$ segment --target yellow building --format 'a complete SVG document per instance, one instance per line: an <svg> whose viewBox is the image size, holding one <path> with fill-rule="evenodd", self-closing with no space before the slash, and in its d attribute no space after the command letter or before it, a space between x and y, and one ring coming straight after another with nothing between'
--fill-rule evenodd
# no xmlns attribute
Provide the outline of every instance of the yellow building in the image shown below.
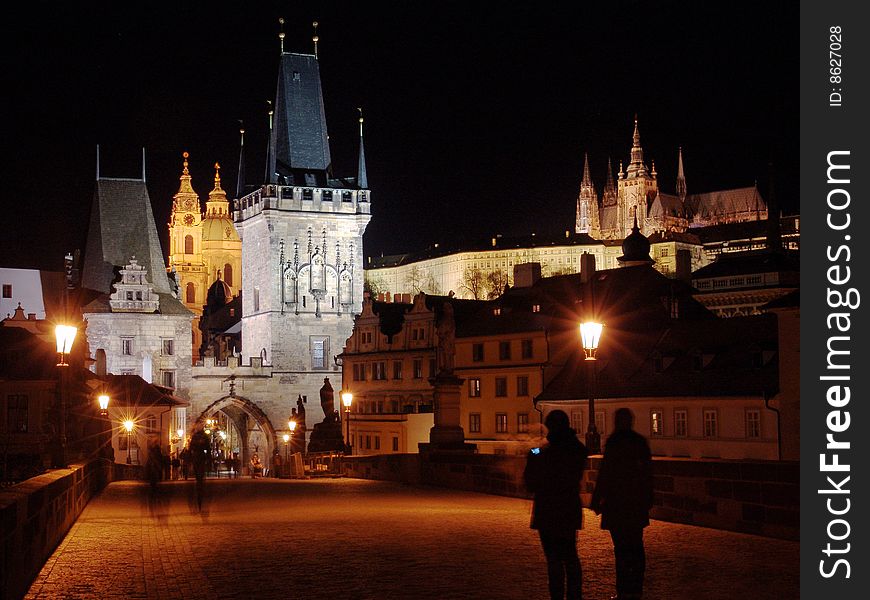
<svg viewBox="0 0 870 600"><path fill-rule="evenodd" d="M219 164L215 164L214 188L208 195L205 214L202 214L200 200L192 186L188 165L189 154L185 151L179 190L173 197L173 204L169 226L169 272L176 272L182 301L196 316L192 329L193 361L197 360L200 354L201 334L198 324L209 287L221 278L237 296L241 281L241 241L229 213L229 203L225 192L221 187Z"/></svg>

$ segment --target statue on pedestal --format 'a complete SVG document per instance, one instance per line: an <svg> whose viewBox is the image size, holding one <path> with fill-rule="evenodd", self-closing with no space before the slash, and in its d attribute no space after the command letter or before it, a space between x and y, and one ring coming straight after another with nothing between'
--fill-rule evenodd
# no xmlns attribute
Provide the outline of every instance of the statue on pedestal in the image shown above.
<svg viewBox="0 0 870 600"><path fill-rule="evenodd" d="M449 376L453 375L455 360L455 319L452 303L447 302L443 305L441 317L437 327L438 342L437 355L438 376L444 375Z"/></svg>

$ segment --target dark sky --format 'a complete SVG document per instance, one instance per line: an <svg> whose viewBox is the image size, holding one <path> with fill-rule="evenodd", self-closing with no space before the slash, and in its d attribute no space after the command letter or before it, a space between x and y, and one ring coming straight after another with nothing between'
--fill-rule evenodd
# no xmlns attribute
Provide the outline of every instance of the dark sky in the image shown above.
<svg viewBox="0 0 870 600"><path fill-rule="evenodd" d="M2 26L5 119L2 165L2 266L61 269L63 252L84 247L95 173L95 145L101 144L103 176L139 177L142 145L146 148L148 186L164 248L171 197L177 190L182 150L190 151L194 187L203 199L211 188L214 161L222 162L225 189L235 190L239 119L245 120L248 183L259 183L264 173L268 99L274 99L278 62L277 17L286 17L286 50L311 52L312 20L319 21L321 69L335 176L355 176L357 155L356 106L365 108L367 161L374 215L365 238L366 255L419 250L435 242L450 246L495 234L559 233L572 227L584 152L588 152L595 185L602 186L607 157L628 162L634 113L638 115L645 157L655 159L661 189L673 192L678 146L682 146L689 193L758 184L766 198L771 162L777 198L786 213L798 210L798 5L785 2L528 2L518 6L492 2L158 2L33 2L5 14Z"/></svg>

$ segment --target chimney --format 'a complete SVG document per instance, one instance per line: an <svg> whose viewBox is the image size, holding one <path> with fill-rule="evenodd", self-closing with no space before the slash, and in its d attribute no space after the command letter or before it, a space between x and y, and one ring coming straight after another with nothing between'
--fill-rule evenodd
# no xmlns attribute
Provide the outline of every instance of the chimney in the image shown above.
<svg viewBox="0 0 870 600"><path fill-rule="evenodd" d="M690 284L692 271L691 264L691 252L687 249L678 249L676 255L676 278Z"/></svg>
<svg viewBox="0 0 870 600"><path fill-rule="evenodd" d="M105 377L107 373L107 363L106 354L104 350L98 349L95 355L95 372L98 377Z"/></svg>
<svg viewBox="0 0 870 600"><path fill-rule="evenodd" d="M28 313L27 315L27 319L31 321L35 321L36 319L36 313Z"/></svg>
<svg viewBox="0 0 870 600"><path fill-rule="evenodd" d="M541 264L537 262L514 264L514 288L530 287L534 285L537 281L541 279Z"/></svg>
<svg viewBox="0 0 870 600"><path fill-rule="evenodd" d="M580 258L580 265L581 283L588 283L592 278L596 270L596 265L595 256L592 254L584 252Z"/></svg>

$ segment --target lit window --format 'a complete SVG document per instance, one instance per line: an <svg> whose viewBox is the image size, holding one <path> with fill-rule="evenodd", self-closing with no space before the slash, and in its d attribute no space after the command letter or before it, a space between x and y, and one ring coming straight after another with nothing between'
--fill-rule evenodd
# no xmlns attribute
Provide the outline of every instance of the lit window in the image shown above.
<svg viewBox="0 0 870 600"><path fill-rule="evenodd" d="M470 378L469 381L469 397L481 397L481 382L479 378Z"/></svg>
<svg viewBox="0 0 870 600"><path fill-rule="evenodd" d="M422 379L423 375L422 359L415 359L413 362L414 379Z"/></svg>
<svg viewBox="0 0 870 600"><path fill-rule="evenodd" d="M402 369L403 363L400 361L393 361L393 379L398 380L402 379Z"/></svg>
<svg viewBox="0 0 870 600"><path fill-rule="evenodd" d="M508 433L508 421L506 413L496 413L496 433Z"/></svg>
<svg viewBox="0 0 870 600"><path fill-rule="evenodd" d="M650 436L663 436L663 412L660 410L652 410L650 414Z"/></svg>
<svg viewBox="0 0 870 600"><path fill-rule="evenodd" d="M580 432L584 431L583 426L583 415L582 411L571 411L570 418L571 428L575 430L575 432Z"/></svg>
<svg viewBox="0 0 870 600"><path fill-rule="evenodd" d="M148 433L154 433L158 431L157 420L156 416L150 414L145 417L145 428Z"/></svg>
<svg viewBox="0 0 870 600"><path fill-rule="evenodd" d="M529 429L529 417L528 413L518 413L517 418L517 429L518 433L527 433Z"/></svg>
<svg viewBox="0 0 870 600"><path fill-rule="evenodd" d="M480 413L469 413L469 433L480 433L481 429L481 417Z"/></svg>

